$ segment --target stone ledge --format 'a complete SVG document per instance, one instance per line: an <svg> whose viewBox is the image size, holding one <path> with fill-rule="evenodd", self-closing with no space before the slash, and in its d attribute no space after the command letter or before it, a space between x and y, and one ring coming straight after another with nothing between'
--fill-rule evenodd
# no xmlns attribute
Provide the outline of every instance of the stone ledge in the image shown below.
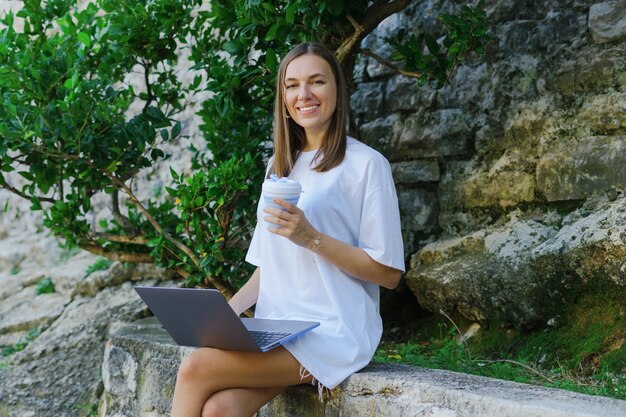
<svg viewBox="0 0 626 417"><path fill-rule="evenodd" d="M318 400L317 390L310 386L294 387L260 410L260 417L345 417L368 416L384 417L409 416L444 417L626 417L626 401L592 396L446 371L426 369L408 366L374 363L349 378L337 388L327 393L324 403ZM103 367L104 392L101 405L101 416L120 417L163 417L168 415L178 363L192 348L176 346L154 318L142 320L121 329L107 344Z"/></svg>

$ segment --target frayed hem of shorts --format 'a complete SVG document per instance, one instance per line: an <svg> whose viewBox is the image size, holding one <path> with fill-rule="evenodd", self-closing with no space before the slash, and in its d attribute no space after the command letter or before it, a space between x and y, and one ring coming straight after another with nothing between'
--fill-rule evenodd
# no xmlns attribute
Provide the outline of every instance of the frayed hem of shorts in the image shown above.
<svg viewBox="0 0 626 417"><path fill-rule="evenodd" d="M318 398L320 402L324 402L324 394L330 390L326 387L311 374L304 366L300 365L300 379L303 380L311 375L312 377L311 385L316 386L318 391Z"/></svg>

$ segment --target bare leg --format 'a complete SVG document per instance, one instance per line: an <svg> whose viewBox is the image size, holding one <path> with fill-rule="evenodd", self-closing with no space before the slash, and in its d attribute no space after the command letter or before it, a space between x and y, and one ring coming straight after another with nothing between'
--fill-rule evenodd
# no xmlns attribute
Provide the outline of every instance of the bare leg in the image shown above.
<svg viewBox="0 0 626 417"><path fill-rule="evenodd" d="M202 417L251 417L264 405L285 390L285 387L272 387L270 388L237 388L222 390L212 395L205 404L202 411Z"/></svg>
<svg viewBox="0 0 626 417"><path fill-rule="evenodd" d="M172 417L199 417L206 401L214 394L220 391L231 388L276 388L290 386L312 381L311 375L301 380L300 371L300 364L283 346L264 353L252 352L238 352L207 348L201 348L193 352L184 358L179 368L172 407Z"/></svg>

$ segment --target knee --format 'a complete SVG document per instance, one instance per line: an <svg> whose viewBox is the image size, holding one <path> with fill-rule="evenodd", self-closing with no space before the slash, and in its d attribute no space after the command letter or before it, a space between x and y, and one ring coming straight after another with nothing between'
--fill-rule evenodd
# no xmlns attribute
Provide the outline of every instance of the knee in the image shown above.
<svg viewBox="0 0 626 417"><path fill-rule="evenodd" d="M192 382L202 378L207 372L207 362L203 355L198 352L200 351L195 351L184 357L178 369L177 380L178 383L183 382Z"/></svg>
<svg viewBox="0 0 626 417"><path fill-rule="evenodd" d="M206 402L202 410L201 417L226 417L239 415L237 413L237 404L232 402L228 395L223 395L219 392L210 397Z"/></svg>

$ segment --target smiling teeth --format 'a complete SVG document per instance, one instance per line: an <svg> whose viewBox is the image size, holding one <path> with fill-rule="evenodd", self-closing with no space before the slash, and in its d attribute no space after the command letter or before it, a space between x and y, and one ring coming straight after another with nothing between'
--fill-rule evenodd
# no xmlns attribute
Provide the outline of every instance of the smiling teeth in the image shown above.
<svg viewBox="0 0 626 417"><path fill-rule="evenodd" d="M301 107L300 110L303 111L310 111L315 109L319 106L311 106L309 107Z"/></svg>

